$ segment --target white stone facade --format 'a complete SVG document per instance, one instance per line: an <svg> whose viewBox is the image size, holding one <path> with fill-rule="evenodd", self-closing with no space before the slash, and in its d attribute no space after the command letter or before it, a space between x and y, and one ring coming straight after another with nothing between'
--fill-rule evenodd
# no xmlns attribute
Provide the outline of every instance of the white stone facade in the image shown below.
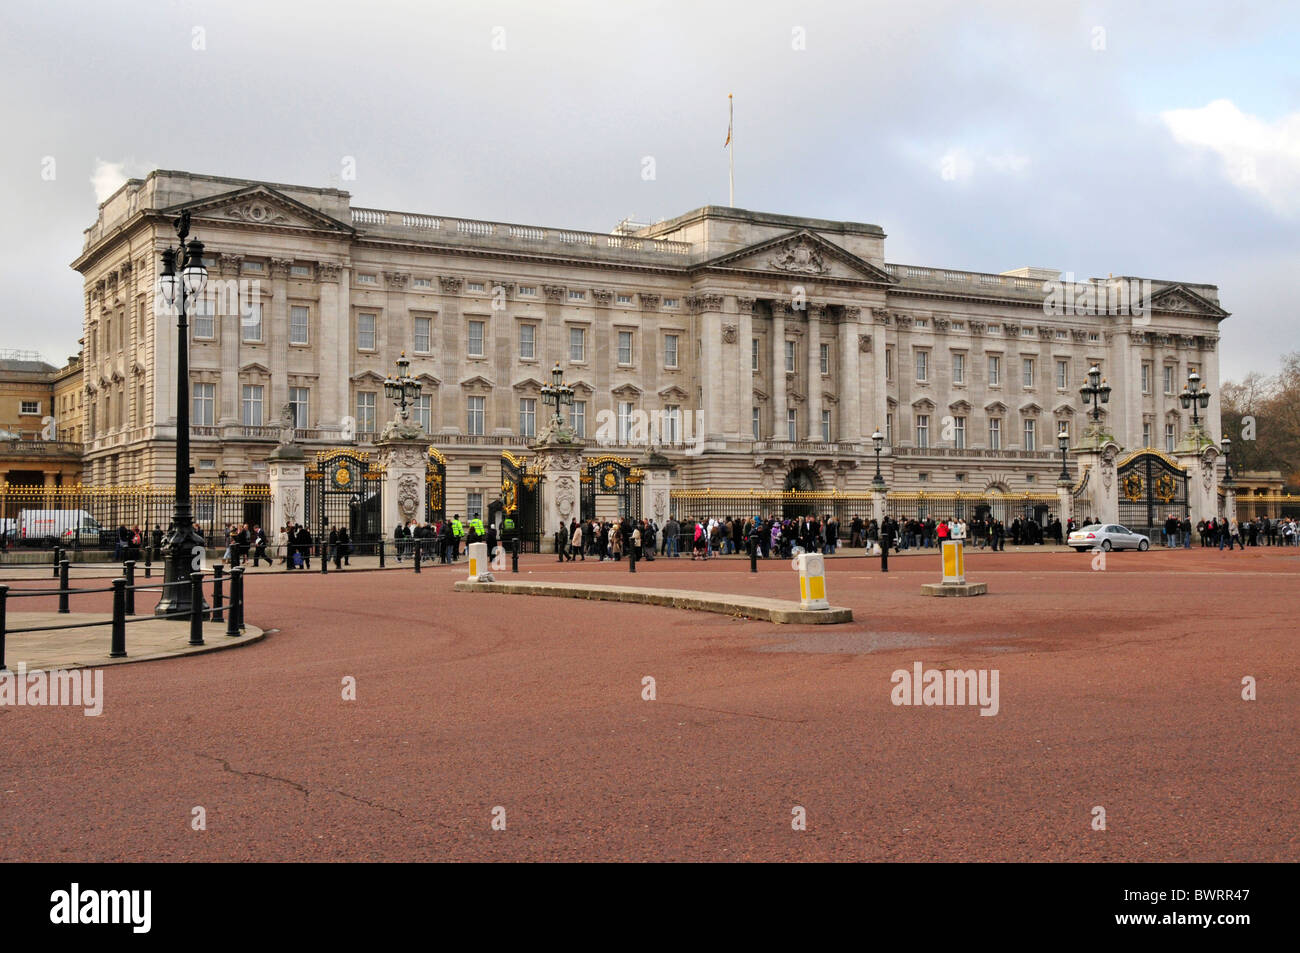
<svg viewBox="0 0 1300 953"><path fill-rule="evenodd" d="M891 490L1051 492L1061 465L1055 435L1064 421L1076 443L1085 429L1079 387L1096 362L1113 388L1104 426L1124 448L1177 442L1191 425L1176 396L1193 368L1214 396L1204 415L1211 438L1219 437L1217 339L1224 312L1213 285L1152 280L1122 314L1102 313L1131 278L1050 286L1050 270L984 274L886 263L884 233L878 226L706 207L638 231L600 234L353 207L347 192L162 171L129 182L102 205L74 267L85 277L85 470L89 484L171 482L175 430L175 320L153 307L159 252L174 240L172 221L182 208L192 212L192 236L204 241L217 314L190 324L194 479L266 484L283 405L297 403L297 439L307 453L349 442L368 450L392 413L381 382L404 351L429 403L417 412L448 459L448 509L463 513L497 495L501 449L524 452L549 415L540 391L559 361L593 453L602 411L674 415L659 447L674 464L673 487L783 488L794 469L807 488L866 491L874 474L873 429L889 435L881 466ZM599 448L636 456L641 446Z"/></svg>

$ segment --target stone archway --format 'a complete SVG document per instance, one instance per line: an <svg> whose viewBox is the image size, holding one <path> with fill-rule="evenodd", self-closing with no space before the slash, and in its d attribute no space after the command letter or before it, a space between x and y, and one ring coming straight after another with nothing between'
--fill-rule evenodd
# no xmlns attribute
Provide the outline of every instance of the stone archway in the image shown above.
<svg viewBox="0 0 1300 953"><path fill-rule="evenodd" d="M823 482L820 474L815 467L808 465L797 465L792 467L787 471L784 482L783 490L788 491L812 492L823 488Z"/></svg>

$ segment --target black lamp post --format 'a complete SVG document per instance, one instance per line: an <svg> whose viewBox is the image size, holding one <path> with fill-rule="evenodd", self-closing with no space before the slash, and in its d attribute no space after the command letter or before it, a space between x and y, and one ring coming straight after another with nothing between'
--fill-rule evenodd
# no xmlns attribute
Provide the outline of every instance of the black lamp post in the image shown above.
<svg viewBox="0 0 1300 953"><path fill-rule="evenodd" d="M1232 484L1232 479L1229 456L1230 454L1231 440L1225 436L1221 440L1221 447L1225 462L1224 485L1228 486Z"/></svg>
<svg viewBox="0 0 1300 953"><path fill-rule="evenodd" d="M159 292L163 303L168 307L175 306L178 315L176 447L175 464L175 502L172 524L162 546L165 562L165 572L162 596L155 610L156 615L190 614L191 606L191 586L190 573L196 569L205 542L194 526L190 490L190 402L187 310L201 297L206 285L207 271L203 261L204 244L196 239L188 241L191 213L183 211L175 224L180 247L169 247L162 252L162 271L159 282Z"/></svg>
<svg viewBox="0 0 1300 953"><path fill-rule="evenodd" d="M409 407L413 406L421 394L422 386L420 382L410 376L410 362L403 351L399 359L395 363L398 372L396 377L385 377L384 384L386 396L397 404L400 418L404 422L409 421Z"/></svg>
<svg viewBox="0 0 1300 953"><path fill-rule="evenodd" d="M1079 389L1085 409L1092 403L1091 415L1093 423L1095 429L1099 424L1101 412L1100 405L1108 403L1111 389L1101 374L1098 365L1093 365L1088 372L1088 382Z"/></svg>
<svg viewBox="0 0 1300 953"><path fill-rule="evenodd" d="M1069 445L1069 432L1065 423L1062 423L1061 428L1058 434L1058 446L1061 452L1062 462L1062 468L1059 479L1064 482L1068 482L1070 478L1067 463L1067 453Z"/></svg>
<svg viewBox="0 0 1300 953"><path fill-rule="evenodd" d="M551 383L541 386L541 392L543 403L553 405L552 429L558 429L564 426L561 410L562 405L572 405L574 397L574 389L563 381L563 373L558 361L551 370Z"/></svg>
<svg viewBox="0 0 1300 953"><path fill-rule="evenodd" d="M873 433L871 438L873 442L876 462L876 467L873 485L876 489L883 490L885 485L881 471L880 464L880 457L885 439L878 429Z"/></svg>
<svg viewBox="0 0 1300 953"><path fill-rule="evenodd" d="M1211 395L1209 391L1202 388L1200 375L1196 371L1192 371L1189 375L1184 389L1180 396L1180 401L1184 409L1192 409L1193 429L1200 430L1198 409L1207 409Z"/></svg>
<svg viewBox="0 0 1300 953"><path fill-rule="evenodd" d="M226 471L222 470L218 476L218 483L220 487L224 489L227 485L228 475Z"/></svg>

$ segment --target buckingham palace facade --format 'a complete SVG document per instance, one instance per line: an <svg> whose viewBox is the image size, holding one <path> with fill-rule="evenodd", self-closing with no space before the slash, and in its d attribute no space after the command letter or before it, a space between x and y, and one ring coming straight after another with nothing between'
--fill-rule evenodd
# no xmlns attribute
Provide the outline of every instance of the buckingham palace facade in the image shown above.
<svg viewBox="0 0 1300 953"><path fill-rule="evenodd" d="M423 390L414 414L446 460L448 509L467 510L494 494L501 450L524 454L550 412L540 398L557 362L575 397L565 415L593 452L639 454L650 441L673 463L675 488L869 490L875 471L874 430L886 436L880 463L890 488L1018 492L1051 487L1061 468L1056 435L1063 426L1078 441L1087 413L1078 390L1095 364L1113 388L1102 422L1122 447L1171 450L1192 422L1177 396L1194 369L1214 396L1203 416L1218 439L1218 336L1224 312L1213 285L1123 277L1064 282L1056 271L1027 268L996 274L889 263L881 227L709 206L660 223L597 233L356 207L347 192L158 170L128 183L102 204L74 267L84 277L84 472L90 485L170 483L176 443L176 318L154 307L160 251L175 240L172 222L183 209L192 215L192 234L206 244L209 296L189 322L194 479L262 483L286 413L304 450L370 445L393 413L382 384L403 352Z"/></svg>

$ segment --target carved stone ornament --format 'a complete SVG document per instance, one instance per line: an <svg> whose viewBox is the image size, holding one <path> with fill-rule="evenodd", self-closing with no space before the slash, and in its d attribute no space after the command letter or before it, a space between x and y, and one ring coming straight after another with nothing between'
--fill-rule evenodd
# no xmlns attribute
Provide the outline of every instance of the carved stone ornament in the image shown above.
<svg viewBox="0 0 1300 953"><path fill-rule="evenodd" d="M823 274L828 270L822 259L821 250L806 237L802 237L796 242L789 245L779 254L768 260L772 267L782 271L801 274Z"/></svg>
<svg viewBox="0 0 1300 953"><path fill-rule="evenodd" d="M594 302L599 306L606 307L611 304L613 297L613 292L608 289L592 289L591 291Z"/></svg>
<svg viewBox="0 0 1300 953"><path fill-rule="evenodd" d="M416 477L411 474L405 474L398 479L397 500L398 508L405 520L414 519L419 503L419 495Z"/></svg>
<svg viewBox="0 0 1300 953"><path fill-rule="evenodd" d="M720 311L722 307L723 298L720 294L710 293L704 293L690 298L691 306L699 312Z"/></svg>
<svg viewBox="0 0 1300 953"><path fill-rule="evenodd" d="M463 279L459 276L439 276L439 282L443 293L452 294L458 294L463 286Z"/></svg>
<svg viewBox="0 0 1300 953"><path fill-rule="evenodd" d="M743 314L751 314L757 299L752 297L741 296L737 296L736 300L738 313Z"/></svg>
<svg viewBox="0 0 1300 953"><path fill-rule="evenodd" d="M872 353L873 339L871 335L862 334L858 336L858 341L859 351L863 353Z"/></svg>
<svg viewBox="0 0 1300 953"><path fill-rule="evenodd" d="M667 491L661 489L655 491L653 499L653 517L657 523L661 523L665 521L667 512L668 502L668 495Z"/></svg>
<svg viewBox="0 0 1300 953"><path fill-rule="evenodd" d="M284 518L287 524L293 524L298 522L299 514L299 489L290 487L284 491Z"/></svg>
<svg viewBox="0 0 1300 953"><path fill-rule="evenodd" d="M656 310L660 307L661 296L656 293L652 293L640 292L639 299L641 305L644 310Z"/></svg>
<svg viewBox="0 0 1300 953"><path fill-rule="evenodd" d="M282 407L278 420L280 432L280 446L291 446L294 442L296 417L293 405L286 402Z"/></svg>
<svg viewBox="0 0 1300 953"><path fill-rule="evenodd" d="M342 266L341 264L333 262L317 262L317 274L320 280L336 282L340 279Z"/></svg>
<svg viewBox="0 0 1300 953"><path fill-rule="evenodd" d="M882 325L889 325L891 318L888 310L881 308L871 308L873 317L876 323Z"/></svg>
<svg viewBox="0 0 1300 953"><path fill-rule="evenodd" d="M1212 466L1202 466L1202 480L1204 488L1207 491L1211 489L1214 481L1214 470Z"/></svg>
<svg viewBox="0 0 1300 953"><path fill-rule="evenodd" d="M282 224L287 222L289 218L277 209L263 202L254 201L243 205L230 208L226 210L225 215L229 218L253 224Z"/></svg>
<svg viewBox="0 0 1300 953"><path fill-rule="evenodd" d="M573 511L576 498L575 485L571 475L562 475L555 481L556 493L556 507L561 519L567 522Z"/></svg>
<svg viewBox="0 0 1300 953"><path fill-rule="evenodd" d="M737 339L737 326L733 324L724 324L722 330L722 338L724 343L729 344L735 343Z"/></svg>
<svg viewBox="0 0 1300 953"><path fill-rule="evenodd" d="M384 274L387 286L390 290L400 290L405 288L410 277L408 273L394 272L385 272Z"/></svg>
<svg viewBox="0 0 1300 953"><path fill-rule="evenodd" d="M549 302L556 303L563 300L567 289L563 286L553 285L543 285L543 290L546 297Z"/></svg>
<svg viewBox="0 0 1300 953"><path fill-rule="evenodd" d="M843 317L846 322L856 322L860 319L862 308L855 306L845 306L843 309Z"/></svg>
<svg viewBox="0 0 1300 953"><path fill-rule="evenodd" d="M242 255L224 253L220 255L220 264L222 275L234 275L239 273L241 263L243 259Z"/></svg>
<svg viewBox="0 0 1300 953"><path fill-rule="evenodd" d="M1017 324L1011 324L1003 323L1003 331L1006 336L1019 336L1021 332L1021 327Z"/></svg>

